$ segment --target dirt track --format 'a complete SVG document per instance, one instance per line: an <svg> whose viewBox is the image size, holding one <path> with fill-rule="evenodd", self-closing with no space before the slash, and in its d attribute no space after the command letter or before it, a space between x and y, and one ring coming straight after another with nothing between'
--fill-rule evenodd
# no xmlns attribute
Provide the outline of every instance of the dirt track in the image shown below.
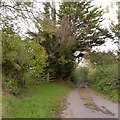
<svg viewBox="0 0 120 120"><path fill-rule="evenodd" d="M67 97L65 101L62 109L60 113L61 118L118 118L118 103L115 103L109 100L107 100L104 98L96 94L97 93L93 91L93 90L89 88L83 89L77 89L79 88L72 90Z"/></svg>

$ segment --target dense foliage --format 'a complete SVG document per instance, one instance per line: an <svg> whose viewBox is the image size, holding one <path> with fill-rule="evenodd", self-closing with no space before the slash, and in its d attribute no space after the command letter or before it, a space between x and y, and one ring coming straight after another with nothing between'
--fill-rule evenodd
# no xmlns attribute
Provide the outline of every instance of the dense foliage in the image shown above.
<svg viewBox="0 0 120 120"><path fill-rule="evenodd" d="M116 56L111 52L108 53L107 54L105 53L92 53L90 58L91 64L92 62L92 66L91 70L92 70L89 75L89 76L88 80L89 79L92 85L92 87L93 87L99 91L109 96L115 100L119 99L118 98L118 88L119 84L118 77L118 60L117 56Z"/></svg>
<svg viewBox="0 0 120 120"><path fill-rule="evenodd" d="M45 40L41 45L46 49L48 56L48 60L49 64L48 71L52 71L57 77L62 78L69 77L74 66L74 57L73 53L77 50L91 50L92 46L95 46L103 44L105 42L105 38L110 37L107 30L102 28L101 23L103 19L102 20L103 11L101 8L92 6L90 1L82 1L78 2L62 2L60 5L60 9L57 14L54 9L54 5L50 4L49 2L45 3L44 4L44 10L43 15L41 20L39 17L35 17L36 25L37 30L38 28L38 33L33 32L29 31L28 33L33 36L35 36L39 38L44 38ZM58 20L54 17L58 16Z"/></svg>
<svg viewBox="0 0 120 120"><path fill-rule="evenodd" d="M12 92L15 94L19 93L18 92L18 87L24 87L25 83L29 81L30 81L31 77L39 77L41 72L43 72L43 68L46 67L47 63L46 62L47 58L46 53L43 47L38 44L34 42L30 41L30 39L21 40L21 38L15 33L11 27L7 27L7 28L2 29L2 49L3 57L2 61L3 79L3 86L6 87L8 92Z"/></svg>
<svg viewBox="0 0 120 120"><path fill-rule="evenodd" d="M85 82L89 82L90 86L97 90L98 91L110 97L114 100L118 100L118 89L120 82L119 84L118 75L118 56L115 55L111 52L106 53L102 52L91 52L87 58L89 61L89 65L86 67L82 67L76 68L74 69L72 77L74 82L78 85L81 83Z"/></svg>

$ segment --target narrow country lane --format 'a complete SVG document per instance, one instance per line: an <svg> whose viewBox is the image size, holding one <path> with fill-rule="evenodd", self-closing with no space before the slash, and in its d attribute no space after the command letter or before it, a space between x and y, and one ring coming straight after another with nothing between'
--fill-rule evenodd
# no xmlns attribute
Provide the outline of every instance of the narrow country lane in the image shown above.
<svg viewBox="0 0 120 120"><path fill-rule="evenodd" d="M61 118L118 118L118 104L106 99L96 94L97 93L93 91L93 90L89 88L83 89L77 89L79 88L72 90L67 97L65 101L62 109L60 113Z"/></svg>

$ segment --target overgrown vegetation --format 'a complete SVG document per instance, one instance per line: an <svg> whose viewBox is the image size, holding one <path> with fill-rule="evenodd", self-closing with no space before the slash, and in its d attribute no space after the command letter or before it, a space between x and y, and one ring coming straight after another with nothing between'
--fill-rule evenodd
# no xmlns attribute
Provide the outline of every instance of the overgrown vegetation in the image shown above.
<svg viewBox="0 0 120 120"><path fill-rule="evenodd" d="M33 42L28 38L24 39L26 40L21 40L21 39L13 30L11 26L2 29L2 40L3 38L2 46L3 50L2 48L3 57L2 62L3 80L3 87L6 91L11 93L11 92L15 95L17 95L19 92L18 88L25 87L26 83L29 82L30 79L36 79L36 77L40 77L40 74L43 73L44 69L47 65L46 59L47 61L47 55L43 47L38 44L37 42Z"/></svg>
<svg viewBox="0 0 120 120"><path fill-rule="evenodd" d="M39 11L39 13L35 11L31 11L33 8L31 1L28 5L25 1L25 3L19 3L14 1L15 2L11 2L11 5L7 5L6 1L1 3L2 10L7 10L12 13L16 13L11 16L10 17L9 12L5 16L3 13L1 19L2 27L1 25L3 43L2 41L3 53L3 58L2 62L3 72L3 87L7 90L5 91L11 92L16 95L19 93L17 89L25 86L27 82L31 79L40 79L41 74L50 72L54 74L58 79L64 80L70 77L72 70L74 66L74 52L77 50L85 50L90 51L93 46L97 46L102 44L105 42L105 38L107 38L111 36L107 29L102 28L101 24L100 24L103 20L102 16L105 11L99 7L92 6L91 1L83 0L79 2L61 2L59 11L56 11L55 7L53 3L47 2L43 3L44 12ZM35 26L37 32L27 29L26 34L27 37L23 39L19 36L19 32L23 29L18 27L19 25L14 26L14 19L18 21L19 17L25 21L31 21ZM55 18L58 17L58 20ZM23 12L26 11L27 13Z"/></svg>
<svg viewBox="0 0 120 120"><path fill-rule="evenodd" d="M117 56L116 56L111 52L107 53L108 54L104 53L92 53L90 57L91 65L92 63L91 69L95 69L93 70L89 73L89 78L88 78L92 84L92 87L99 91L100 92L105 93L103 94L107 95L114 100L118 100L118 89L119 85L118 76L118 60Z"/></svg>
<svg viewBox="0 0 120 120"><path fill-rule="evenodd" d="M102 93L106 95L116 101L118 100L118 89L120 82L119 84L118 75L118 57L111 52L106 53L102 52L91 52L87 59L89 59L89 66L85 67L80 67L75 69L73 73L73 79L75 82L75 83L79 85L81 83L85 82L89 82L90 86L97 90L97 91Z"/></svg>

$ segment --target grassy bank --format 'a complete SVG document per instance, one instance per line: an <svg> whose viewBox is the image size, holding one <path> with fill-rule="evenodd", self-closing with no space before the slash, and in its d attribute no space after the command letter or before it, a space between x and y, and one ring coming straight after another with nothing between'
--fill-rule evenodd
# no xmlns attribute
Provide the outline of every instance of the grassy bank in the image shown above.
<svg viewBox="0 0 120 120"><path fill-rule="evenodd" d="M70 90L71 89L67 84L63 83L44 83L42 84L31 84L28 89L26 89L22 95L18 97L17 98L13 96L8 94L3 95L3 118L52 118L57 117L56 114L56 112L60 109L61 105L61 103L64 97Z"/></svg>

